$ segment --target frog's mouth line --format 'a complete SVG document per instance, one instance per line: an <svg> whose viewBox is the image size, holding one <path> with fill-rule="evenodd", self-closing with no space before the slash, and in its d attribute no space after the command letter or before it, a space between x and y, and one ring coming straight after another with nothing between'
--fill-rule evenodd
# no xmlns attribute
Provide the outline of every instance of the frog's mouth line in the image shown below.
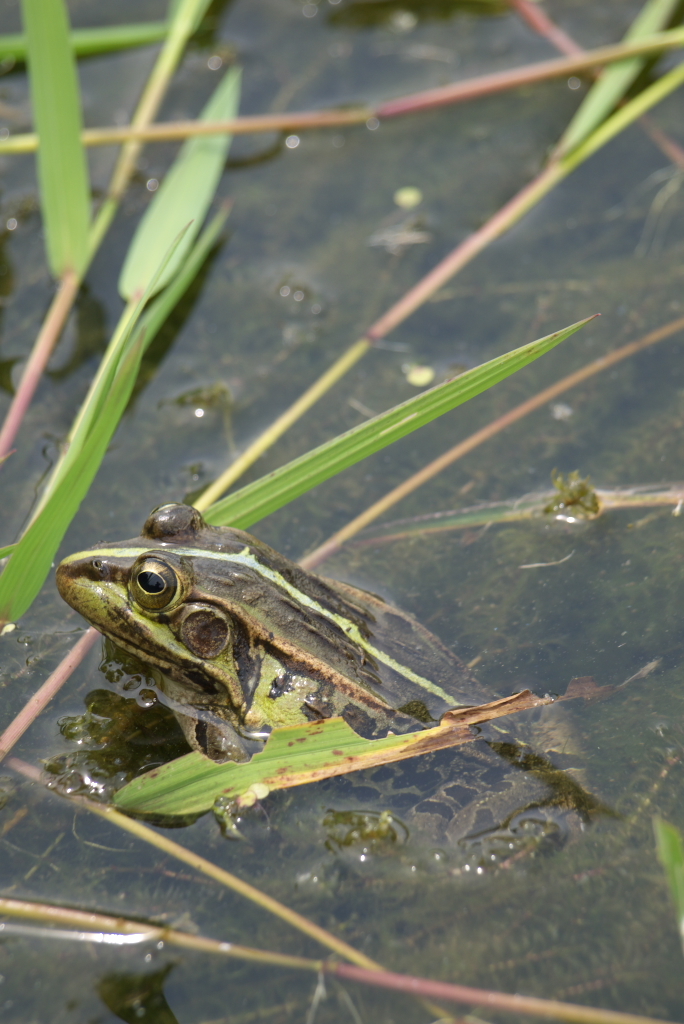
<svg viewBox="0 0 684 1024"><path fill-rule="evenodd" d="M127 597L120 584L96 582L72 577L65 571L61 579L58 571L57 582L61 595L73 609L82 615L101 633L127 652L153 665L169 676L201 693L209 697L219 695L222 700L227 701L237 718L239 713L232 707L228 691L206 672L202 660L194 656L169 633L162 642L156 639L153 631L147 630L129 608ZM159 623L159 628L168 629L163 625Z"/></svg>

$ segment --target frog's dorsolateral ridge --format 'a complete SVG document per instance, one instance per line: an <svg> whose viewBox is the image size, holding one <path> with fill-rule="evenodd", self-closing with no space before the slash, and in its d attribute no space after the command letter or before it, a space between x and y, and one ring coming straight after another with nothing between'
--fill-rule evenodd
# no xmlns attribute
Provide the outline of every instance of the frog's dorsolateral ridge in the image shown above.
<svg viewBox="0 0 684 1024"><path fill-rule="evenodd" d="M449 707L483 703L487 698L464 664L411 616L374 595L306 571L249 534L237 529L210 527L194 507L170 503L152 511L139 538L99 546L67 557L57 568L57 584L62 597L100 631L124 649L157 666L164 674L162 687L191 745L216 760L246 760L272 728L341 715L357 733L369 737L412 731L435 723Z"/></svg>

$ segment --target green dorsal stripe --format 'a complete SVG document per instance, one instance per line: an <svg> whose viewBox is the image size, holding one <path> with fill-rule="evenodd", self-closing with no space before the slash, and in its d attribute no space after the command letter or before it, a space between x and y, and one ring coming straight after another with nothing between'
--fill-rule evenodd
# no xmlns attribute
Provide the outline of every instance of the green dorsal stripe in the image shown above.
<svg viewBox="0 0 684 1024"><path fill-rule="evenodd" d="M400 675L442 699L451 706L460 706L453 697L436 684L414 672L368 642L361 634L357 626L344 617L325 608L284 579L279 573L265 566L256 559L247 545L240 553L224 553L198 548L165 545L159 548L138 547L134 548L100 548L74 554L63 560L65 564L85 558L110 557L137 558L146 553L157 556L165 552L184 557L195 557L249 567L284 590L296 601L337 625L361 647Z"/></svg>

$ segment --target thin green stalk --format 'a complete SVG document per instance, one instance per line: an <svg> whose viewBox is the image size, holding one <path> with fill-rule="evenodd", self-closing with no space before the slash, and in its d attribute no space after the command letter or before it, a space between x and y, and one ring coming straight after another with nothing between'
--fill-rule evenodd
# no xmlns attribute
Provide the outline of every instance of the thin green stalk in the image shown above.
<svg viewBox="0 0 684 1024"><path fill-rule="evenodd" d="M559 156L569 152L585 139L606 117L626 95L628 89L645 65L646 60L642 55L616 63L601 73L584 99L558 143L554 154ZM624 39L625 43L636 41L662 29L670 20L679 0L648 0L632 23Z"/></svg>
<svg viewBox="0 0 684 1024"><path fill-rule="evenodd" d="M146 85L131 122L134 127L144 127L155 118L186 45L208 5L209 0L180 0L169 29L165 42ZM90 236L90 254L92 259L112 221L121 198L135 169L136 162L143 144L138 141L130 141L123 146L112 175L106 197L96 217Z"/></svg>
<svg viewBox="0 0 684 1024"><path fill-rule="evenodd" d="M75 56L83 56L148 45L161 41L166 34L169 25L164 21L157 21L81 29L72 29L69 34L69 41ZM0 35L0 59L11 58L18 62L25 60L27 55L27 39L24 33Z"/></svg>

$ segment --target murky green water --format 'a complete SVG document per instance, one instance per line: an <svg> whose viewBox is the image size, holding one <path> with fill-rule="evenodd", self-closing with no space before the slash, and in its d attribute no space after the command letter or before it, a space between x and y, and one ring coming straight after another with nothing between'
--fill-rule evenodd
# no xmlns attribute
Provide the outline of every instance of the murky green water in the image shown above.
<svg viewBox="0 0 684 1024"><path fill-rule="evenodd" d="M455 839L428 806L383 841L347 843L349 815L404 810L465 765L454 752L400 766L379 796L366 779L341 779L272 796L245 823L246 843L224 839L211 815L171 835L302 912L391 968L471 984L682 1019L682 954L650 827L655 812L684 828L681 711L683 639L680 623L683 520L664 510L610 513L594 523L531 523L344 548L322 571L393 598L471 661L494 695L523 688L562 694L571 678L592 675L599 685L620 684L659 658L659 668L603 701L568 703L546 723L575 778L613 812L571 821L535 846L521 842L507 859L499 847ZM63 552L137 533L150 507L197 492L403 291L530 179L584 94L561 81L381 124L304 134L293 149L272 135L237 139L219 193L234 199L226 240L149 352L141 385L92 489L64 542ZM683 205L669 162L637 125L604 149L371 354L250 472L250 479L417 392L405 375L412 364L432 366L439 379L598 311L603 317L526 371L258 524L253 532L296 559L416 469L497 415L589 360L681 315ZM462 77L550 56L550 48L510 13L485 16L485 4L240 0L213 8L211 23L189 50L162 112L165 118L194 116L217 80L207 58L236 54L245 68L243 113L381 100ZM684 402L681 338L673 338L562 396L565 409L544 408L458 463L397 507L392 519L516 496L547 485L552 468L579 469L603 487L680 480ZM318 956L318 948L245 901L7 770L0 780L1 894L154 918L244 944ZM122 950L7 934L0 939L0 1011L7 1022L200 1022L308 1019L315 983L311 977L143 945ZM121 310L115 280L137 219L149 200L146 181L163 176L175 149L167 144L149 147L104 249L95 263L3 476L1 544L14 540ZM98 647L17 747L18 756L109 776L184 750L172 720L140 708L129 690L107 684ZM1 159L2 223L14 216L19 226L0 235L0 413L52 292L43 258L32 156ZM8 722L72 643L83 622L58 600L52 577L17 631L1 640L2 725ZM147 49L81 62L87 124L126 120L155 54ZM331 982L315 1020L405 1022L429 1019L413 1001ZM549 12L585 46L618 39L640 5L629 0L557 0ZM403 185L422 189L418 229L430 238L392 252L367 240L402 221L392 194ZM107 5L90 0L69 5L75 25L164 15L161 2ZM29 127L26 78L19 69L0 79L0 112L13 132ZM656 108L653 120L682 144L680 93ZM106 148L91 153L94 188L104 188L115 154ZM18 9L3 4L1 31L17 28ZM522 571L521 564L560 561L560 565Z"/></svg>

